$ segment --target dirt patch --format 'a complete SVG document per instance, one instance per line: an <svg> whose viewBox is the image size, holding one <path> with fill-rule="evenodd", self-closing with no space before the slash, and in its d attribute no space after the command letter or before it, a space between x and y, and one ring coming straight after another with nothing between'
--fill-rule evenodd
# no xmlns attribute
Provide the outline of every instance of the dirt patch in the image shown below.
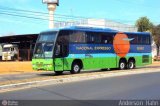
<svg viewBox="0 0 160 106"><path fill-rule="evenodd" d="M34 70L32 68L32 63L30 62L0 62L0 74L14 74L15 72L15 74L19 73L34 72Z"/></svg>
<svg viewBox="0 0 160 106"><path fill-rule="evenodd" d="M147 66L160 66L160 61L155 61L153 62L151 62L153 63Z"/></svg>
<svg viewBox="0 0 160 106"><path fill-rule="evenodd" d="M5 74L16 74L27 73L32 72L36 72L38 71L34 71L32 68L32 64L30 60L29 62L0 62L0 75ZM160 62L158 61L154 62L152 62L154 63L148 66L160 66Z"/></svg>

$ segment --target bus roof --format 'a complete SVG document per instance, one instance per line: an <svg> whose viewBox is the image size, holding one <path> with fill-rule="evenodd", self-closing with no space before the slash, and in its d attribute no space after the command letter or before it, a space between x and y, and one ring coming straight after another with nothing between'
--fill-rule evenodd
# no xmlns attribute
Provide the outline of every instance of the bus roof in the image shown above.
<svg viewBox="0 0 160 106"><path fill-rule="evenodd" d="M103 28L95 27L91 27L77 26L72 26L68 27L60 28L55 29L57 28L51 30L45 31L44 32L61 31L59 30L73 30L84 31L88 31L103 32L116 33L120 32L128 34L132 34L143 35L150 35L150 33L148 32L124 32L112 29L108 28Z"/></svg>

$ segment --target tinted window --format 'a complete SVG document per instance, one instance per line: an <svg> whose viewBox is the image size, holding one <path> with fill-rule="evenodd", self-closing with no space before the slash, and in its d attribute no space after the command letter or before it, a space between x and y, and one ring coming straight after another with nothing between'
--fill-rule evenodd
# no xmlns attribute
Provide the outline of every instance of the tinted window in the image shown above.
<svg viewBox="0 0 160 106"><path fill-rule="evenodd" d="M55 56L58 57L66 57L68 55L69 49L68 51L69 47L69 36L71 32L66 30L63 30L59 32L59 33L55 47Z"/></svg>
<svg viewBox="0 0 160 106"><path fill-rule="evenodd" d="M86 36L85 32L79 31L73 31L70 35L70 42L75 43L85 43L86 41Z"/></svg>
<svg viewBox="0 0 160 106"><path fill-rule="evenodd" d="M138 42L138 36L136 35L128 35L128 38L133 40L130 41L131 44L137 44Z"/></svg>
<svg viewBox="0 0 160 106"><path fill-rule="evenodd" d="M114 34L108 33L101 33L102 38L101 43L104 44L112 44L113 42L113 40Z"/></svg>
<svg viewBox="0 0 160 106"><path fill-rule="evenodd" d="M137 36L138 38L138 44L142 44L142 36Z"/></svg>
<svg viewBox="0 0 160 106"><path fill-rule="evenodd" d="M57 32L48 32L44 33L41 33L38 41L41 42L54 42L55 40L55 39Z"/></svg>
<svg viewBox="0 0 160 106"><path fill-rule="evenodd" d="M94 32L86 32L87 36L87 43L101 43L101 37L100 33Z"/></svg>
<svg viewBox="0 0 160 106"><path fill-rule="evenodd" d="M66 30L62 30L64 31L60 31L57 39L57 42L63 44L68 44L69 36L70 32Z"/></svg>
<svg viewBox="0 0 160 106"><path fill-rule="evenodd" d="M110 33L94 32L87 32L87 43L93 43L98 44L96 43L101 44L112 44L113 42L114 34Z"/></svg>
<svg viewBox="0 0 160 106"><path fill-rule="evenodd" d="M133 39L129 42L132 44L150 44L150 37L148 36L134 35L129 34L128 37L129 39Z"/></svg>
<svg viewBox="0 0 160 106"><path fill-rule="evenodd" d="M150 37L148 36L143 36L142 39L142 44L150 44Z"/></svg>

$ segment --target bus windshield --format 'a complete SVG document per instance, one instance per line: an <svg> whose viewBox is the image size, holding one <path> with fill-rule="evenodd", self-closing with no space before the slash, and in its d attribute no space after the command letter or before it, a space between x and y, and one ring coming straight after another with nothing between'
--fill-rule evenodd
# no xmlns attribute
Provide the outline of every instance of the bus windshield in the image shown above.
<svg viewBox="0 0 160 106"><path fill-rule="evenodd" d="M57 32L50 32L48 33L42 33L40 34L37 42L35 48L34 54L34 58L52 58L53 54L53 50L54 44L56 37Z"/></svg>
<svg viewBox="0 0 160 106"><path fill-rule="evenodd" d="M53 52L53 48L54 44L52 43L37 43L34 55L35 58L51 58L53 53L52 50Z"/></svg>
<svg viewBox="0 0 160 106"><path fill-rule="evenodd" d="M56 37L57 32L48 32L46 33L42 33L39 35L38 42L54 42Z"/></svg>

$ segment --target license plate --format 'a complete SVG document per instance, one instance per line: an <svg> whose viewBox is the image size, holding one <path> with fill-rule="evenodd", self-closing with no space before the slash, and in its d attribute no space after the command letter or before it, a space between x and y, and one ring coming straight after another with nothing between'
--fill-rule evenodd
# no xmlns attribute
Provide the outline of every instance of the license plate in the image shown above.
<svg viewBox="0 0 160 106"><path fill-rule="evenodd" d="M43 65L43 63L37 63L38 68L39 67L42 67Z"/></svg>

